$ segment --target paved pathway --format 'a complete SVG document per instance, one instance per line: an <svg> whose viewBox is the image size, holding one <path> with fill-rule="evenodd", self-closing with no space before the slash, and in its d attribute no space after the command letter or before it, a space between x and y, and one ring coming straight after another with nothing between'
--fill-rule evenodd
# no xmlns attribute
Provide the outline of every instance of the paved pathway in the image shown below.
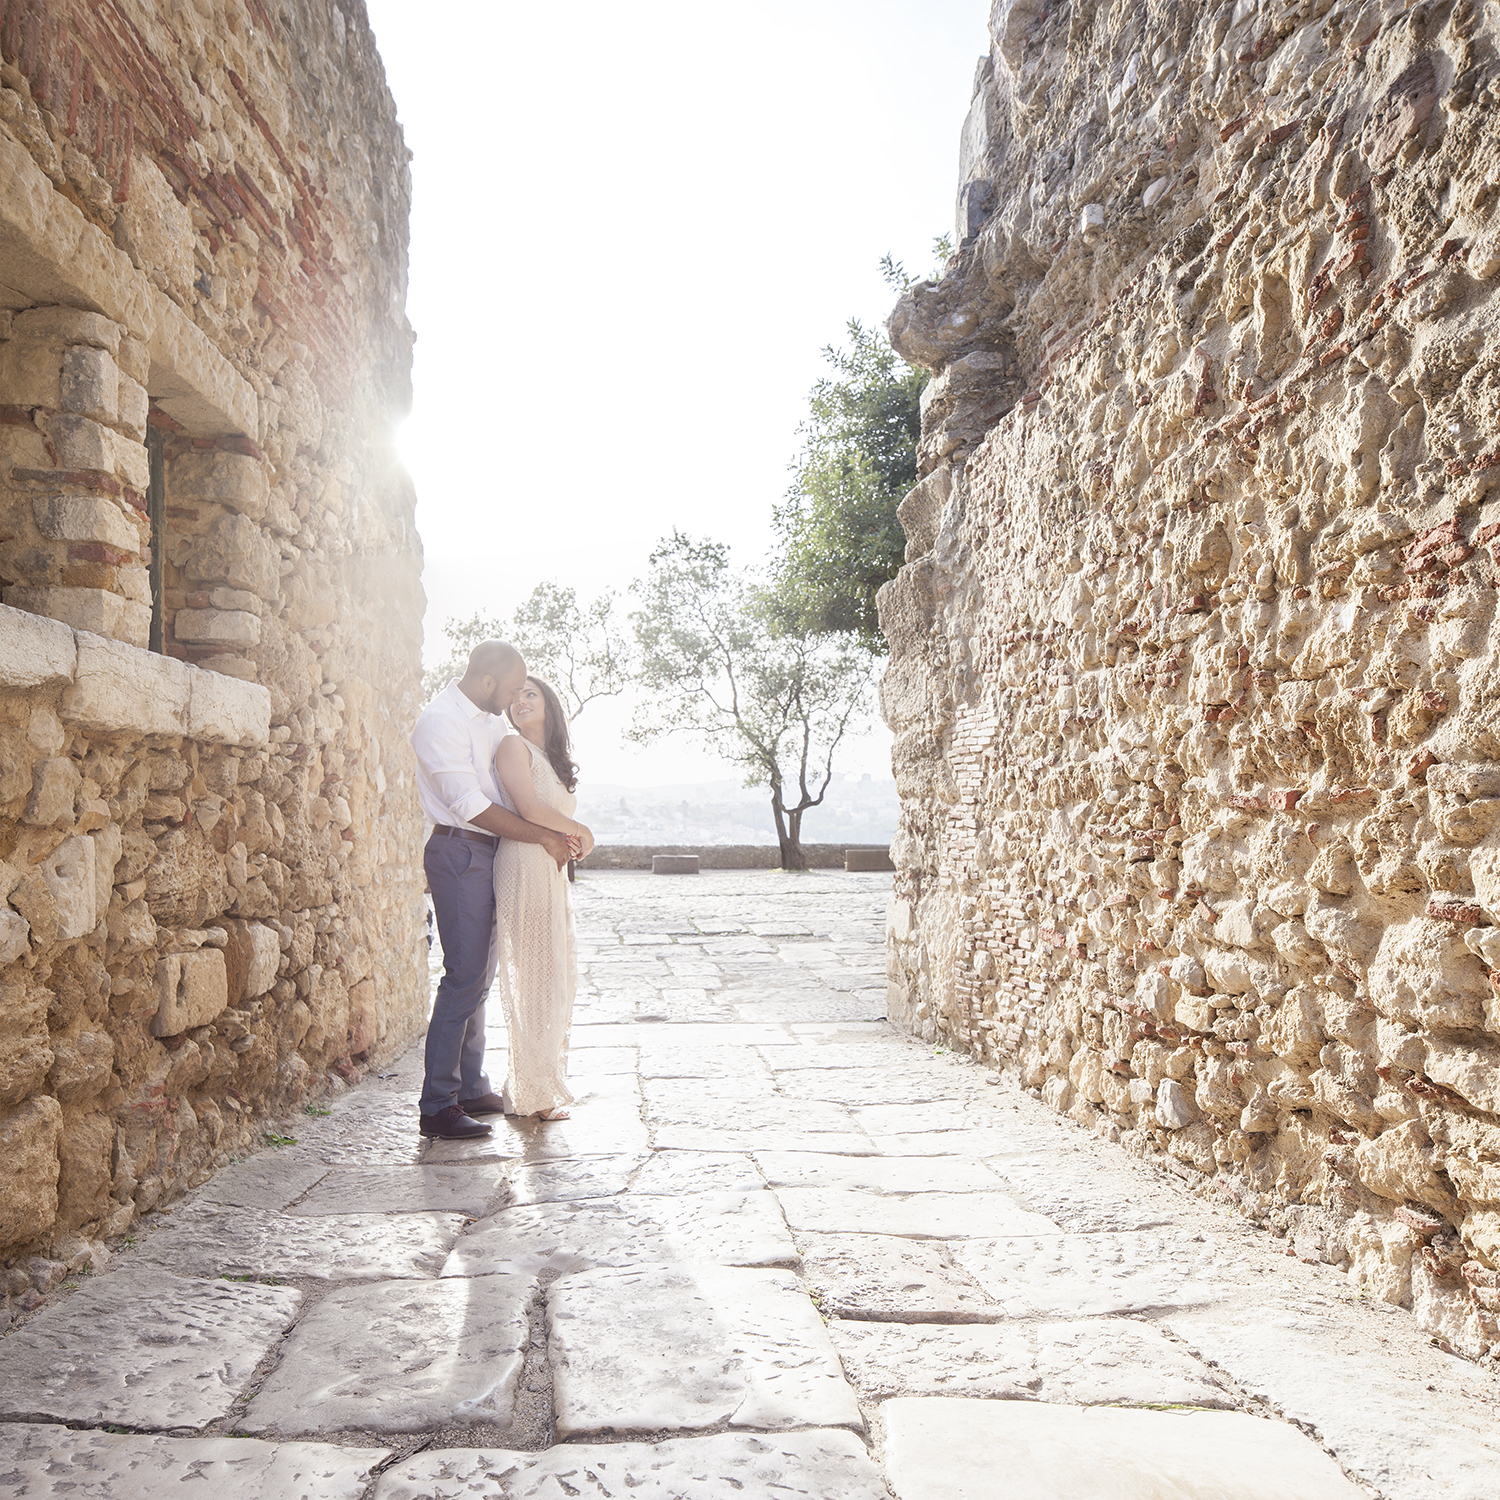
<svg viewBox="0 0 1500 1500"><path fill-rule="evenodd" d="M1353 1298L1336 1272L1286 1258L1283 1244L1190 1197L1176 1180L1057 1119L1034 1099L885 1025L882 924L889 877L755 873L673 878L591 873L578 887L587 976L573 1039L579 1106L568 1124L500 1123L489 1143L420 1143L414 1128L420 1052L318 1113L278 1126L286 1144L228 1169L77 1291L44 1307L0 1342L0 1495L141 1500L180 1493L224 1500L627 1497L633 1500L990 1500L1318 1500L1365 1495L1491 1500L1500 1492L1500 1392L1493 1374L1438 1353L1400 1312Z"/></svg>

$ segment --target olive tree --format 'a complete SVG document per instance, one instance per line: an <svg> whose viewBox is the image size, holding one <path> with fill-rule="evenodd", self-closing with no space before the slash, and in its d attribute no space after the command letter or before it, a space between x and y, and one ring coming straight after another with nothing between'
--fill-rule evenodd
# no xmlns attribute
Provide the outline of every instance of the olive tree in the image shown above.
<svg viewBox="0 0 1500 1500"><path fill-rule="evenodd" d="M609 590L586 604L579 604L574 589L543 581L506 621L476 613L464 620L450 618L443 630L450 643L450 659L424 676L426 695L429 700L454 677L462 675L470 651L483 639L506 639L519 649L530 671L548 680L557 689L570 719L578 718L588 704L598 698L618 695L629 685L633 670L633 644L627 629L616 613L617 596Z"/></svg>
<svg viewBox="0 0 1500 1500"><path fill-rule="evenodd" d="M746 784L768 787L783 869L805 869L800 833L805 812L821 804L832 779L835 756L846 735L867 716L876 655L856 637L828 635L790 627L770 594L731 566L726 546L675 532L652 552L647 575L632 587L639 606L632 614L639 657L636 682L643 691L627 737L644 745L672 733L688 733L744 772Z"/></svg>

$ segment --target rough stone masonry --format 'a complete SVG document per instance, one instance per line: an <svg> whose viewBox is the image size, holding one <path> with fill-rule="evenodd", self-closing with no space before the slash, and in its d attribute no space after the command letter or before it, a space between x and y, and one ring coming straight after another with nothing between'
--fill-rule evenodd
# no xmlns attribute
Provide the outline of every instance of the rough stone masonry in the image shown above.
<svg viewBox="0 0 1500 1500"><path fill-rule="evenodd" d="M259 1139L267 1112L284 1112L397 1053L422 1025L426 983L418 824L405 731L418 706L421 595L411 487L391 448L391 425L408 406L411 332L404 315L409 159L361 0L0 0L0 1259L6 1324L70 1271L100 1265L107 1239Z"/></svg>
<svg viewBox="0 0 1500 1500"><path fill-rule="evenodd" d="M889 321L895 348L936 373L925 394L920 483L902 504L908 563L881 598L893 659L883 687L903 805L890 933L892 1017L1019 1073L1056 1108L1222 1194L1469 1355L1500 1354L1500 650L1495 607L1500 524L1499 12L1469 0L1067 4L999 0L962 137L957 252L940 281L911 288Z"/></svg>

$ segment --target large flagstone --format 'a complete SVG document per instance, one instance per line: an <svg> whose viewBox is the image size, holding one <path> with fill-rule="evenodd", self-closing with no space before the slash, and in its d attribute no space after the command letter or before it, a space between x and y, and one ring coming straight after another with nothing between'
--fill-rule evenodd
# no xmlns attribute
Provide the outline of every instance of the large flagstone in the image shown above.
<svg viewBox="0 0 1500 1500"><path fill-rule="evenodd" d="M158 1500L180 1494L202 1495L217 1500L360 1500L387 1450L304 1443L272 1444L242 1437L186 1438L73 1430L59 1425L0 1424L0 1492L29 1500Z"/></svg>
<svg viewBox="0 0 1500 1500"><path fill-rule="evenodd" d="M435 1277L465 1221L465 1215L449 1213L408 1213L390 1216L371 1213L331 1214L305 1217L207 1205L179 1209L172 1221L152 1235L136 1252L134 1261L197 1276L239 1275L301 1277L335 1281Z"/></svg>
<svg viewBox="0 0 1500 1500"><path fill-rule="evenodd" d="M1052 1323L944 1325L834 1320L828 1329L847 1376L866 1400L908 1396L958 1396L991 1399L1027 1399L1066 1404L1166 1404L1233 1408L1236 1398L1202 1362L1153 1326L1125 1319L1103 1318Z"/></svg>
<svg viewBox="0 0 1500 1500"><path fill-rule="evenodd" d="M528 1339L527 1309L536 1284L528 1277L491 1276L462 1280L382 1283L337 1289L312 1309L294 1327L277 1364L237 1424L248 1432L313 1437L348 1430L408 1432L481 1423L505 1429L512 1420L515 1392Z"/></svg>
<svg viewBox="0 0 1500 1500"><path fill-rule="evenodd" d="M84 1284L73 1295L39 1312L0 1345L0 1419L39 1419L151 1429L199 1428L225 1415L262 1359L290 1325L303 1298L298 1289L183 1278L149 1267L129 1263Z"/></svg>
<svg viewBox="0 0 1500 1500"><path fill-rule="evenodd" d="M688 1431L725 1425L764 1429L810 1426L863 1426L854 1395L844 1378L825 1326L798 1279L789 1272L701 1266L603 1268L561 1278L547 1293L549 1356L553 1369L556 1424L559 1438L601 1433Z"/></svg>
<svg viewBox="0 0 1500 1500"><path fill-rule="evenodd" d="M1245 1263L1217 1245L1159 1229L1119 1233L957 1240L950 1243L953 1257L1008 1316L1103 1314L1186 1307L1226 1300L1250 1283L1254 1275Z"/></svg>
<svg viewBox="0 0 1500 1500"><path fill-rule="evenodd" d="M828 1233L879 1233L931 1239L972 1238L1059 1233L1056 1225L1042 1215L1024 1210L1003 1192L917 1192L902 1196L828 1188L781 1188L777 1194L792 1230Z"/></svg>
<svg viewBox="0 0 1500 1500"><path fill-rule="evenodd" d="M638 1195L545 1203L503 1210L461 1236L441 1273L446 1277L506 1274L570 1273L600 1266L701 1262L745 1266L796 1265L799 1257L773 1194L762 1190L747 1192L686 1194L674 1197Z"/></svg>
<svg viewBox="0 0 1500 1500"><path fill-rule="evenodd" d="M674 1438L655 1443L568 1443L539 1452L440 1450L423 1453L392 1467L377 1483L373 1500L454 1500L458 1497L491 1497L495 1500L561 1500L564 1496L616 1497L620 1500L845 1500L888 1500L888 1490L858 1436L842 1430L816 1430L778 1434L728 1433L696 1438Z"/></svg>
<svg viewBox="0 0 1500 1500"><path fill-rule="evenodd" d="M290 1211L294 1216L370 1213L456 1212L471 1218L480 1218L501 1190L505 1171L498 1163L481 1161L462 1165L435 1165L332 1168Z"/></svg>
<svg viewBox="0 0 1500 1500"><path fill-rule="evenodd" d="M1316 1444L1290 1425L1231 1412L1131 1410L1105 1407L1067 1408L1034 1402L917 1398L889 1401L880 1408L886 1430L886 1471L897 1500L1010 1500L1290 1500L1363 1500L1362 1494Z"/></svg>

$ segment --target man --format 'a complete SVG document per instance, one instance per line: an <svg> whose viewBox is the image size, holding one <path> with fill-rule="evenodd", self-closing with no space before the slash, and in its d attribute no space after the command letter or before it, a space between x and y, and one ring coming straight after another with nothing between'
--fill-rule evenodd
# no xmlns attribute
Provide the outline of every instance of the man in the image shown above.
<svg viewBox="0 0 1500 1500"><path fill-rule="evenodd" d="M570 854L565 835L529 823L504 807L494 769L495 750L507 731L504 716L525 683L526 669L520 653L508 643L487 639L472 650L464 677L451 683L423 710L410 737L418 760L417 786L424 813L435 825L425 849L424 862L445 963L427 1032L424 1085L420 1105L420 1134L439 1139L468 1139L490 1135L491 1127L472 1116L504 1113L504 1106L484 1071L484 1001L497 970L497 941L492 862L501 837L542 845L562 868Z"/></svg>

